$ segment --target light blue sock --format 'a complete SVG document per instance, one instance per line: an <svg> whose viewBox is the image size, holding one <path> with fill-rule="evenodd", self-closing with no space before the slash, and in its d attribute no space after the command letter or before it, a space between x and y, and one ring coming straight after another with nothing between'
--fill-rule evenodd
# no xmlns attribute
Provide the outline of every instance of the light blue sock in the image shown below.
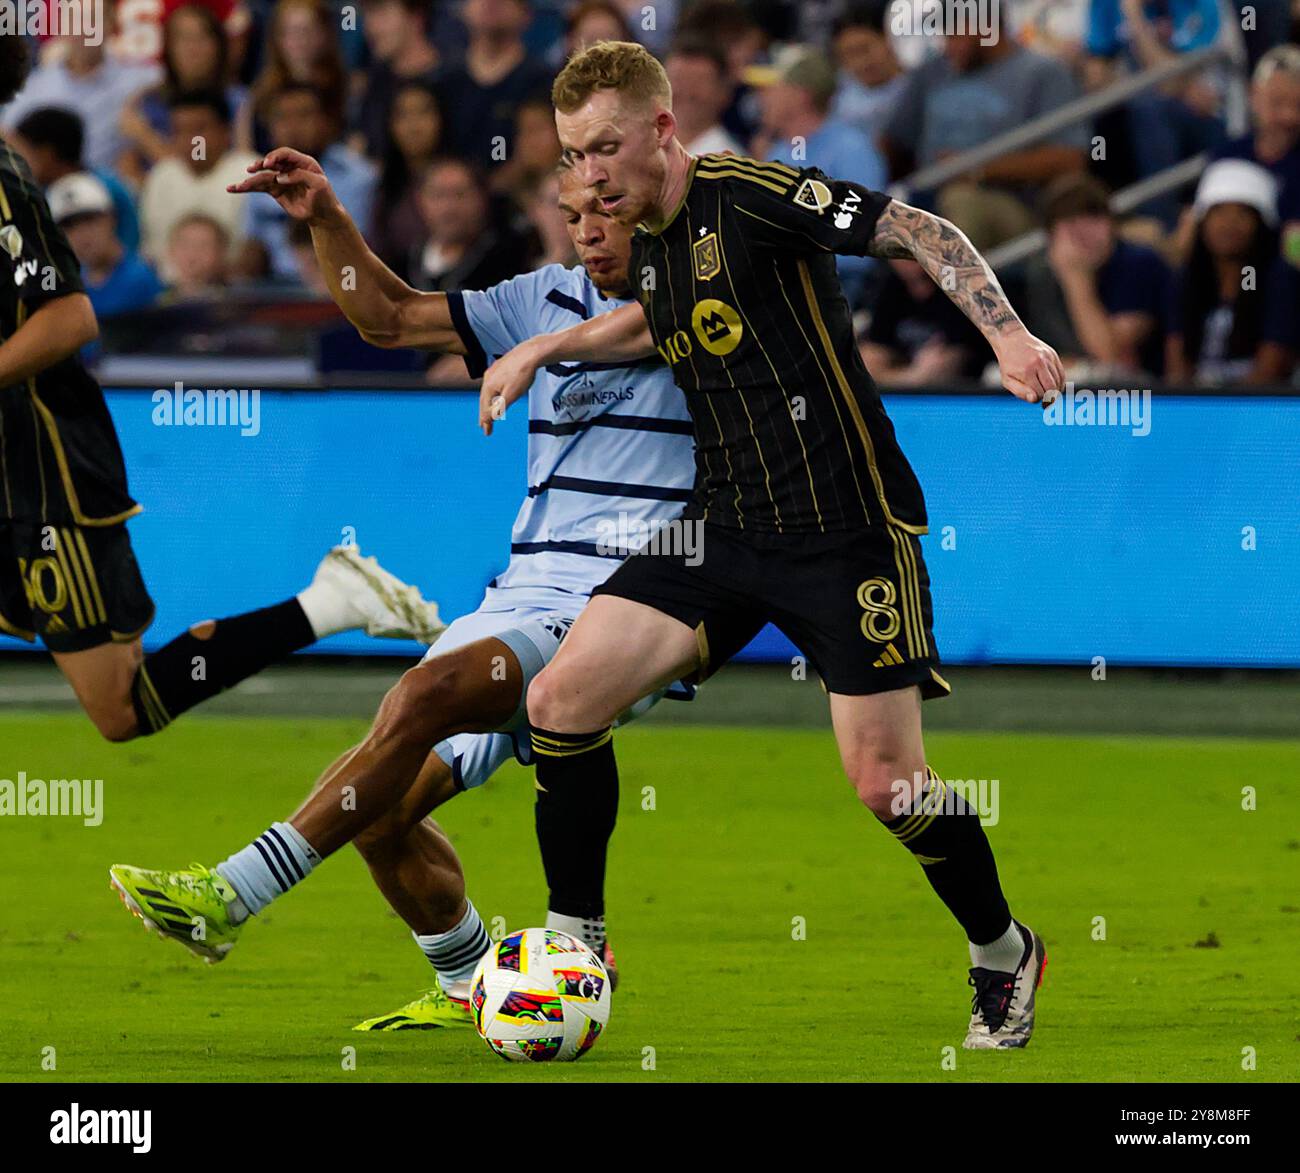
<svg viewBox="0 0 1300 1173"><path fill-rule="evenodd" d="M215 870L230 883L247 912L254 915L309 874L322 859L294 827L285 821L273 825L249 845L218 865ZM243 919L236 907L234 911L238 921Z"/></svg>

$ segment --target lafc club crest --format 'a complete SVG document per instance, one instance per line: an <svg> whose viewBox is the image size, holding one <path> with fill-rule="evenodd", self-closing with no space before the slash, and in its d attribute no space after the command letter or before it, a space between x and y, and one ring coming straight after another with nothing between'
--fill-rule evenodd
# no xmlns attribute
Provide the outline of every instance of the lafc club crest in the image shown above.
<svg viewBox="0 0 1300 1173"><path fill-rule="evenodd" d="M0 246L14 261L21 255L23 248L23 239L19 230L15 225L9 224L0 229Z"/></svg>
<svg viewBox="0 0 1300 1173"><path fill-rule="evenodd" d="M696 280L707 281L717 274L721 267L719 247L716 233L712 232L695 241L693 247L694 272Z"/></svg>
<svg viewBox="0 0 1300 1173"><path fill-rule="evenodd" d="M820 214L833 203L833 197L828 185L818 180L809 178L804 180L795 193L793 200L795 204Z"/></svg>

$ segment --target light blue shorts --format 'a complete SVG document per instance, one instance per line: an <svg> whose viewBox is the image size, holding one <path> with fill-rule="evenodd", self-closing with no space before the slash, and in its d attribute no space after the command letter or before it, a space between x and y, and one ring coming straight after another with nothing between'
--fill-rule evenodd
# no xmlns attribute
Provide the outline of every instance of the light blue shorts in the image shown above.
<svg viewBox="0 0 1300 1173"><path fill-rule="evenodd" d="M512 757L525 766L532 762L525 702L528 685L553 658L578 613L571 608L553 609L526 606L505 610L477 610L454 620L425 655L425 661L485 638L496 638L508 646L518 659L524 680L514 713L496 732L458 734L435 745L435 751L451 768L456 786L462 790L480 786L502 765ZM694 697L694 685L675 684L638 701L615 722L620 726L650 710L664 695L688 701Z"/></svg>

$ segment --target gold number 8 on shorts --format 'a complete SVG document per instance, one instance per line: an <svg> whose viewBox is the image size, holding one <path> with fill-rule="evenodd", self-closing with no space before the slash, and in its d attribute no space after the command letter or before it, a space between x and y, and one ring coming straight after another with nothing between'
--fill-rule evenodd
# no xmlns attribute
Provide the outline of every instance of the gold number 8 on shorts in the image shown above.
<svg viewBox="0 0 1300 1173"><path fill-rule="evenodd" d="M901 615L893 605L898 597L895 584L886 578L876 577L864 581L857 589L857 601L864 610L860 623L864 636L873 642L886 643L896 637L901 629Z"/></svg>

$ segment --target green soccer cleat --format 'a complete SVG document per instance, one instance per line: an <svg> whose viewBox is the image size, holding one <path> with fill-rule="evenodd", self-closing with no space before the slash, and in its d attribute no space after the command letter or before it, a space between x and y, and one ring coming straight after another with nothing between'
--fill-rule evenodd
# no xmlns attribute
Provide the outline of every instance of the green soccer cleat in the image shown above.
<svg viewBox="0 0 1300 1173"><path fill-rule="evenodd" d="M474 1025L467 997L463 999L447 995L439 986L427 991L413 1001L391 1013L363 1021L352 1028L357 1031L429 1030L444 1027L468 1027Z"/></svg>
<svg viewBox="0 0 1300 1173"><path fill-rule="evenodd" d="M198 864L173 872L159 871L118 864L110 868L110 883L129 911L162 937L177 941L210 963L220 962L234 946L242 930L242 923L235 923L230 914L230 905L237 897L233 888L214 870Z"/></svg>

